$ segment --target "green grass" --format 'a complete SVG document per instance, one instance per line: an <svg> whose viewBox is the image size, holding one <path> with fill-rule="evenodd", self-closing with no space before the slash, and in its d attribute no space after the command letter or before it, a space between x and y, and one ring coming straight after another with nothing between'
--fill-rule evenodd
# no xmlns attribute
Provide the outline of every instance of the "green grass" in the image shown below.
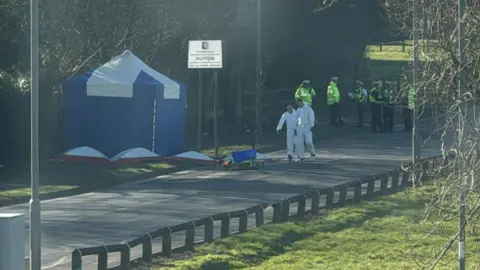
<svg viewBox="0 0 480 270"><path fill-rule="evenodd" d="M427 237L423 237L430 232L439 219L433 216L423 223L425 204L435 188L429 186L405 193L400 193L371 202L332 211L326 219L315 219L305 222L294 222L268 225L237 236L216 240L213 244L202 246L187 260L167 260L157 261L154 265L143 269L207 269L211 270L246 269L270 270L311 269L361 269L370 270L419 269L429 264L434 256L455 232L458 225L456 220L443 223ZM480 266L480 240L477 236L468 234L467 239L468 270ZM436 269L456 269L456 242L452 250L448 252Z"/></svg>
<svg viewBox="0 0 480 270"><path fill-rule="evenodd" d="M413 47L408 45L405 46L405 51L402 50L402 46L394 45L383 45L381 51L379 46L373 45L368 45L365 51L365 56L373 60L390 61L411 61L413 53Z"/></svg>
<svg viewBox="0 0 480 270"><path fill-rule="evenodd" d="M130 165L108 167L83 163L55 162L44 162L41 167L40 184L40 194L46 194L61 191L71 190L79 187L102 188L135 180L150 175L166 173L179 166L165 162L145 163L141 163ZM30 196L30 192L29 176L25 174L8 182L0 183L0 206L10 200L22 198Z"/></svg>
<svg viewBox="0 0 480 270"><path fill-rule="evenodd" d="M382 49L377 45L368 45L365 50L364 57L369 59L368 67L370 78L392 77L396 77L403 73L406 68L408 71L408 63L413 61L413 46L411 40L405 40L405 47L403 50L402 42L390 42L382 45ZM424 50L424 43L419 40L419 60L424 62L427 58L434 61L439 54L435 52L434 46L429 46L430 50ZM435 40L429 40L427 44L435 44Z"/></svg>
<svg viewBox="0 0 480 270"><path fill-rule="evenodd" d="M394 42L383 44L380 50L380 46L376 45L371 45L367 46L364 56L369 58L373 60L388 61L403 61L405 62L413 60L413 45L411 40L406 40L404 48L400 42ZM426 56L433 56L435 50L427 51L429 50L424 50L424 47L427 48L422 41L419 41L418 49L419 55L419 60L422 61L426 59ZM428 44L434 44L434 41L430 40Z"/></svg>

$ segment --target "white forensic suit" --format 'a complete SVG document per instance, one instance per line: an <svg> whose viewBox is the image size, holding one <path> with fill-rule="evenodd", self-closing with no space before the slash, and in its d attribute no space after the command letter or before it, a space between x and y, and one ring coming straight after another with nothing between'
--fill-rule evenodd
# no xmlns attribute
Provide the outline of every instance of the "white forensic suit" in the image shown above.
<svg viewBox="0 0 480 270"><path fill-rule="evenodd" d="M298 124L297 133L296 137L297 141L295 145L297 153L299 158L304 158L304 151L305 153L304 143L312 156L316 156L315 149L313 142L312 133L311 129L314 127L315 120L315 116L312 108L308 106L305 102L303 107L298 107L296 111Z"/></svg>
<svg viewBox="0 0 480 270"><path fill-rule="evenodd" d="M295 141L295 135L297 127L298 121L295 110L291 113L288 111L284 113L281 117L277 127L277 132L281 130L284 124L286 123L287 130L286 134L287 154L287 155L292 156L293 156L294 147Z"/></svg>

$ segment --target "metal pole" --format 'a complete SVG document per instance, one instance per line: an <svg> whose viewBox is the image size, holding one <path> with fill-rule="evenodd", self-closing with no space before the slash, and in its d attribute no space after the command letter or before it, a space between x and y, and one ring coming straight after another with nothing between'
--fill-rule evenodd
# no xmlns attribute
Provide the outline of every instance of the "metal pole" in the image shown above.
<svg viewBox="0 0 480 270"><path fill-rule="evenodd" d="M218 71L214 71L214 107L213 111L214 123L214 140L215 156L218 156L219 152L218 135L218 117L217 113L218 109Z"/></svg>
<svg viewBox="0 0 480 270"><path fill-rule="evenodd" d="M202 146L202 123L203 117L202 113L203 85L203 75L202 70L198 70L198 103L197 101L198 106L197 117L198 117L197 124L197 150L200 151Z"/></svg>
<svg viewBox="0 0 480 270"><path fill-rule="evenodd" d="M30 212L30 270L41 270L41 225L39 189L39 127L38 129L39 121L38 119L39 111L38 107L39 103L39 80L38 76L39 72L39 62L38 41L39 37L38 22L38 0L30 0L31 10L31 74L31 189Z"/></svg>
<svg viewBox="0 0 480 270"><path fill-rule="evenodd" d="M418 40L417 17L417 0L413 0L413 45L414 49L413 56L413 67L412 86L414 90L415 95L414 96L414 107L412 111L412 122L413 120L412 127L413 125L412 132L412 161L415 165L420 158L420 145L417 141L416 131L418 102L417 101L417 84L418 54ZM416 179L413 179L415 184ZM412 175L415 177L415 174Z"/></svg>
<svg viewBox="0 0 480 270"><path fill-rule="evenodd" d="M459 170L458 174L460 183L459 214L459 225L460 227L458 247L458 252L459 270L465 270L466 265L465 252L465 239L466 205L466 181L465 177L462 177L459 164L455 167ZM459 42L458 40L459 66L458 95L459 101L462 99L462 95L464 91L464 86L463 81L464 79L463 66L465 63L465 32L464 17L466 4L465 0L458 0L458 25L459 29L458 34ZM459 114L459 118L458 129L460 131L463 114ZM459 136L459 147L461 146L461 138ZM457 160L461 160L459 157ZM460 136L460 134L456 135Z"/></svg>
<svg viewBox="0 0 480 270"><path fill-rule="evenodd" d="M256 127L258 136L262 136L262 96L261 92L262 82L261 83L262 77L262 0L257 0L257 31L256 38L257 44L256 48L257 56L256 71L257 75L256 82Z"/></svg>

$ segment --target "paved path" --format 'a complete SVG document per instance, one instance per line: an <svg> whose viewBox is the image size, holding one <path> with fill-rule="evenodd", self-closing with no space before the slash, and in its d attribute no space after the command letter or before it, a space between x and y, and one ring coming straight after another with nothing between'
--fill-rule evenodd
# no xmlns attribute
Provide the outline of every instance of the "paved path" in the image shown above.
<svg viewBox="0 0 480 270"><path fill-rule="evenodd" d="M174 225L190 220L218 213L246 208L261 203L275 201L310 190L329 186L397 167L401 162L409 160L411 136L407 133L395 133L391 134L359 134L317 144L318 160L309 162L292 164L284 163L270 164L262 171L247 171L227 172L206 168L180 172L140 182L123 185L116 188L65 198L49 200L42 203L42 244L43 264L46 269L69 269L70 253L74 248L119 243L168 225ZM1 208L0 212L24 212L28 215L28 205L23 205ZM425 146L424 156L438 154L439 143L433 142ZM95 258L85 258L85 269L95 269L93 265ZM183 241L182 236L174 236L174 244ZM285 156L282 151L271 154L275 156ZM139 256L138 250L132 250L133 256ZM118 256L111 256L110 261L118 260ZM159 243L155 243L154 251L158 251ZM203 231L198 231L200 238Z"/></svg>

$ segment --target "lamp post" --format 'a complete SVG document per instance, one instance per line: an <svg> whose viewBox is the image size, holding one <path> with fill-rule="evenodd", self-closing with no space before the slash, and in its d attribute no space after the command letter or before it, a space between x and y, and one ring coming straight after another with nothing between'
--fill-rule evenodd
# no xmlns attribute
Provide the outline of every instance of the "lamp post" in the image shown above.
<svg viewBox="0 0 480 270"><path fill-rule="evenodd" d="M458 256L459 270L465 270L466 265L465 254L465 241L466 205L466 178L461 174L459 165L457 165L458 175L460 183L459 186L460 195L459 202L459 229L458 252ZM466 62L465 55L465 30L464 17L466 4L466 0L458 0L458 42L459 64L458 70L459 74L458 87L458 98L461 102L464 89L464 85L463 66ZM463 115L460 112L458 122L458 134L459 138L458 144L460 149L461 145L460 129ZM457 158L457 162L462 159ZM466 109L468 109L466 104Z"/></svg>
<svg viewBox="0 0 480 270"><path fill-rule="evenodd" d="M256 34L256 77L256 123L257 135L260 136L262 135L262 95L261 91L262 83L262 0L257 0L257 13L256 17L257 21L256 25L257 29Z"/></svg>
<svg viewBox="0 0 480 270"><path fill-rule="evenodd" d="M31 120L31 189L30 212L30 270L41 270L41 225L39 189L39 134L38 130L39 122L38 118L39 112L38 108L39 98L39 65L38 38L39 34L38 27L38 0L30 0L31 12L30 16L31 24L30 40L31 52Z"/></svg>
<svg viewBox="0 0 480 270"><path fill-rule="evenodd" d="M418 105L417 98L417 84L418 76L417 72L418 68L418 29L417 25L418 21L417 14L417 5L418 0L413 0L413 20L412 24L413 28L413 68L412 85L414 92L414 107L412 111L412 122L413 120L412 127L413 125L412 132L412 163L416 165L417 162L420 157L420 150L419 143L417 140L417 136L416 132L417 124ZM418 179L413 179L414 183Z"/></svg>

